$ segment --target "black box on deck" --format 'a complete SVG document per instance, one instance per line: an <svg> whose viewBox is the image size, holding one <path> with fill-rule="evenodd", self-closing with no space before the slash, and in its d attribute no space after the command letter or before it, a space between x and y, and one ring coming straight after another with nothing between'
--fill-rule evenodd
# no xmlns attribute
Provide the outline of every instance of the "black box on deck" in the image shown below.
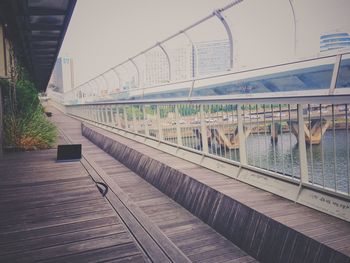
<svg viewBox="0 0 350 263"><path fill-rule="evenodd" d="M68 145L58 145L57 152L57 161L62 161L77 160L81 159L82 145L80 144L70 144Z"/></svg>

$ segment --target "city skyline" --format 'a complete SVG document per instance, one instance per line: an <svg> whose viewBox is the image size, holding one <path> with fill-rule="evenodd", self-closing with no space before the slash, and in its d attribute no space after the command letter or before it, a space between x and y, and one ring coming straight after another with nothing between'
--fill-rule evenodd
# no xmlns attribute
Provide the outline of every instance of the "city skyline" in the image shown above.
<svg viewBox="0 0 350 263"><path fill-rule="evenodd" d="M100 73L125 60L139 52L211 13L215 10L231 2L222 0L213 2L209 1L180 1L174 2L153 0L146 3L111 1L105 0L100 6L91 1L78 2L78 3L64 42L62 47L61 54L68 54L74 58L76 63L76 81L78 85L96 76L96 73ZM280 63L296 59L319 56L319 37L322 32L343 28L348 31L350 27L346 12L350 7L350 3L344 0L328 1L313 1L304 2L290 1L294 6L296 18L296 40L294 44L293 19L289 1L282 1L272 0L262 3L255 0L244 1L224 14L232 30L235 43L235 55L234 60L239 64L239 68L249 68ZM188 32L195 42L217 39L226 37L222 26L214 18L213 23L206 23L201 29ZM271 6L279 12L267 12ZM209 35L211 39L203 39L204 35ZM94 15L94 20L89 16L92 11ZM293 53L295 43L297 54ZM86 44L78 45L79 40ZM178 19L180 13L182 18ZM252 21L250 17L256 18Z"/></svg>

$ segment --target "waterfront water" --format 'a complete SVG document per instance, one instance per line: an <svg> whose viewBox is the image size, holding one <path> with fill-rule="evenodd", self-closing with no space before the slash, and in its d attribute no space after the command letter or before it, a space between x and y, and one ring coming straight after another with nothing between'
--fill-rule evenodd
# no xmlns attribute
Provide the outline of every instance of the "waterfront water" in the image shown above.
<svg viewBox="0 0 350 263"><path fill-rule="evenodd" d="M349 186L349 172L348 168L349 162L349 139L346 130L336 130L333 135L333 130L327 130L324 135L321 143L317 145L306 145L307 153L308 165L309 181L313 183L344 192L348 192ZM260 167L294 177L300 178L300 164L298 143L294 135L287 133L278 136L278 142L273 144L270 139L270 135L250 135L247 141L248 163L252 165Z"/></svg>
<svg viewBox="0 0 350 263"><path fill-rule="evenodd" d="M350 139L345 130L331 130L327 130L323 136L322 142L317 145L306 145L307 154L309 182L347 193L349 192L349 166L350 162L349 157ZM296 137L290 133L284 133L278 136L278 140L274 145L271 141L270 134L251 134L247 139L246 143L248 164L258 167L277 172L284 175L296 178L300 178L300 164L298 143ZM239 150L228 150L220 149L215 146L209 145L209 153L234 160L239 161ZM192 142L187 146L195 145L199 143L197 138L192 138L197 142ZM188 140L183 142L187 144Z"/></svg>

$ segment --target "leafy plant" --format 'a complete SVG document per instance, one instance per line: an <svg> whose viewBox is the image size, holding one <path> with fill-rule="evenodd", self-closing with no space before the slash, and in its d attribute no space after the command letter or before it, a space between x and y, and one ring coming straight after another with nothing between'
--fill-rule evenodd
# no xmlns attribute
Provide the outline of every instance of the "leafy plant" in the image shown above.
<svg viewBox="0 0 350 263"><path fill-rule="evenodd" d="M37 92L33 83L27 80L22 80L17 81L15 88L14 86L13 88L10 82L4 82L0 83L1 86L4 91L4 143L7 148L12 148L28 150L41 149L52 147L56 140L57 136L57 128L45 118L44 111L37 96Z"/></svg>

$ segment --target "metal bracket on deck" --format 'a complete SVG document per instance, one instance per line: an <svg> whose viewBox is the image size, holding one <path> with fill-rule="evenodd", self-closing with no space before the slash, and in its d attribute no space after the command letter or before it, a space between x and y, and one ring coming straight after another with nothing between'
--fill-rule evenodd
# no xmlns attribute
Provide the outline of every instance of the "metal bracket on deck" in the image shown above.
<svg viewBox="0 0 350 263"><path fill-rule="evenodd" d="M108 192L108 188L109 189L107 185L108 184L106 184L102 182L95 182L97 187L99 191L102 195L104 198Z"/></svg>

